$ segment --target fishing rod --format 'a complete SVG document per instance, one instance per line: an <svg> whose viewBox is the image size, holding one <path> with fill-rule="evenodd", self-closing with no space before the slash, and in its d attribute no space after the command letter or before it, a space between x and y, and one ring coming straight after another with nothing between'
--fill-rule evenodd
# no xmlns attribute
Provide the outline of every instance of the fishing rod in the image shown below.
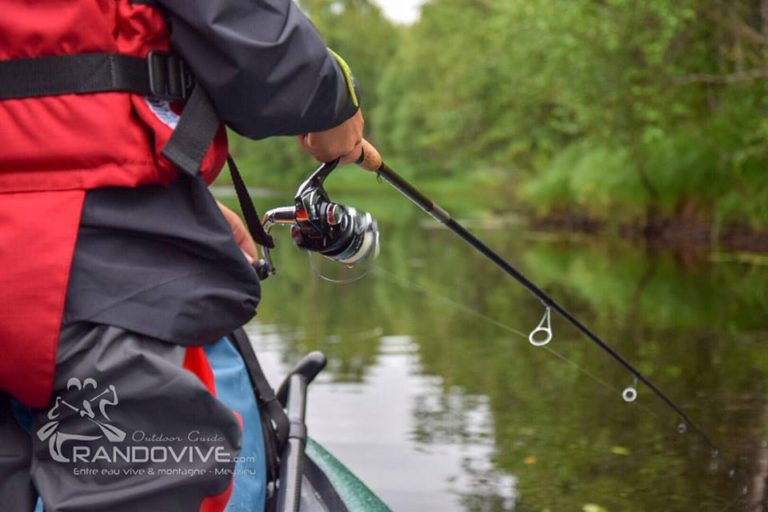
<svg viewBox="0 0 768 512"><path fill-rule="evenodd" d="M551 313L552 309L632 374L636 380L644 384L680 417L684 425L693 428L711 448L713 455L719 454L719 448L699 426L691 420L687 413L647 377L618 352L604 341L550 296L453 218L450 213L422 193L387 165L376 148L364 139L362 155L356 163L362 168L375 174L380 178L386 181L413 203L457 235L532 293L547 309L544 317L539 325L529 336L529 340L534 346L543 347L552 340ZM636 383L623 392L624 401L631 402L637 398ZM544 333L546 338L537 337L540 333Z"/></svg>

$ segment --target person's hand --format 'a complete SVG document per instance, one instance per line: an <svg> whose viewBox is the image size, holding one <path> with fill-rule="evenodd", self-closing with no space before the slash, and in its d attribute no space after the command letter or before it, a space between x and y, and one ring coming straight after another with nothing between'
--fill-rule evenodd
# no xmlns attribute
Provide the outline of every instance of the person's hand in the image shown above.
<svg viewBox="0 0 768 512"><path fill-rule="evenodd" d="M319 161L325 163L340 158L340 166L357 161L361 155L364 126L364 119L360 109L356 114L343 123L336 127L325 131L309 133L299 136L299 140L304 150Z"/></svg>
<svg viewBox="0 0 768 512"><path fill-rule="evenodd" d="M252 264L258 259L258 252L256 244L245 225L242 219L232 210L217 201L217 203L224 217L230 226L234 237L238 245L241 249L247 260Z"/></svg>

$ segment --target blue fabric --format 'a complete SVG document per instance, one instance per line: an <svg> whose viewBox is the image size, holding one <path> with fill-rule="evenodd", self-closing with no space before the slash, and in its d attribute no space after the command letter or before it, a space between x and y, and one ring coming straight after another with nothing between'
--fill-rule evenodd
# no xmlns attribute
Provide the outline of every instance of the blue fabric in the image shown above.
<svg viewBox="0 0 768 512"><path fill-rule="evenodd" d="M15 400L11 400L11 411L14 416L16 421L20 426L24 430L28 433L31 433L32 427L32 413L30 409L24 406Z"/></svg>
<svg viewBox="0 0 768 512"><path fill-rule="evenodd" d="M214 374L217 396L225 404L241 416L243 423L243 436L241 452L235 468L234 491L225 512L252 512L264 510L266 495L266 459L263 433L256 399L243 359L230 341L225 338L213 345L205 347L205 351Z"/></svg>
<svg viewBox="0 0 768 512"><path fill-rule="evenodd" d="M17 422L21 427L22 429L31 434L32 426L32 411L15 400L11 400L11 410ZM33 512L44 512L42 499L38 498Z"/></svg>

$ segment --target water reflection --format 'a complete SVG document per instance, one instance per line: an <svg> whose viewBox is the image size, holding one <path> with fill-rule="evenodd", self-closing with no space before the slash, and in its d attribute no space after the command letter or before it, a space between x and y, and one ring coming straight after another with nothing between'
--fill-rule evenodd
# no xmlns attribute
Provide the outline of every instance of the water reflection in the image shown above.
<svg viewBox="0 0 768 512"><path fill-rule="evenodd" d="M308 422L312 436L319 440L376 491L394 510L437 511L461 510L463 501L481 502L489 500L500 504L498 510L511 510L516 498L514 478L497 471L491 462L493 449L493 424L488 401L485 397L469 396L460 388L444 392L440 377L421 375L418 347L409 336L384 336L379 339L379 352L362 382L338 382L328 373L313 385L308 406ZM248 328L269 378L275 381L289 368L280 360L283 342L272 326L254 324Z"/></svg>
<svg viewBox="0 0 768 512"><path fill-rule="evenodd" d="M344 287L323 282L313 275L305 255L294 252L287 237L275 253L281 273L265 284L265 301L252 332L262 357L275 375L309 350L320 349L330 357L331 368L312 392L309 409L311 433L357 472L397 510L636 511L689 511L756 510L765 498L768 469L766 386L768 369L765 312L768 305L768 268L733 260L681 259L678 255L653 253L622 243L567 241L506 230L485 232L482 237L595 330L684 407L696 422L719 441L723 455L712 460L708 446L689 428L679 434L679 419L640 384L636 402L626 403L620 395L633 378L556 316L552 318L555 354L531 347L526 336L542 321L541 303L439 229L383 223L379 270L362 281Z"/></svg>

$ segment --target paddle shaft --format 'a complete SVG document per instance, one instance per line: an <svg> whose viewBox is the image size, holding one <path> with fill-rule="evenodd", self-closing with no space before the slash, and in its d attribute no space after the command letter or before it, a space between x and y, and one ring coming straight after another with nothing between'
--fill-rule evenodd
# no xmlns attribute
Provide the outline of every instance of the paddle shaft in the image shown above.
<svg viewBox="0 0 768 512"><path fill-rule="evenodd" d="M277 512L300 512L303 461L307 435L306 430L305 419L307 392L307 381L302 375L294 374L289 377L290 381L287 400L287 412L291 425L291 432L281 457L281 462L277 500Z"/></svg>
<svg viewBox="0 0 768 512"><path fill-rule="evenodd" d="M277 498L277 512L299 512L301 503L301 494L304 456L307 439L307 429L305 421L307 396L307 389L316 377L327 365L326 356L319 352L312 352L303 358L291 371L281 386L277 394L277 399L284 405L290 424L288 438L281 457L279 483Z"/></svg>
<svg viewBox="0 0 768 512"><path fill-rule="evenodd" d="M389 183L403 195L457 235L526 288L547 307L555 311L631 373L635 377L649 388L681 418L687 425L691 427L715 450L720 450L706 433L701 430L678 405L620 354L583 324L568 311L503 258L494 251L458 222L445 210L418 190L388 166L382 159L378 151L368 141L363 141L363 154L358 162L361 167L376 174Z"/></svg>

